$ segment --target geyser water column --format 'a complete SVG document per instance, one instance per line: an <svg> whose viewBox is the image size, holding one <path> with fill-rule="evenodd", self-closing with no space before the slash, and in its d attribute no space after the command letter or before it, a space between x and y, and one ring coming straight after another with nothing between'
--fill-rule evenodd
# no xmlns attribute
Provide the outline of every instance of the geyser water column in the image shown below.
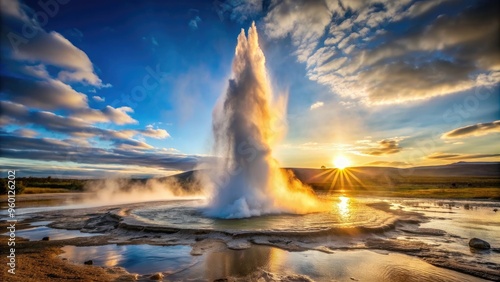
<svg viewBox="0 0 500 282"><path fill-rule="evenodd" d="M277 108L273 107L271 89L265 65L265 57L259 46L256 27L254 22L248 32L248 39L243 29L239 35L232 67L233 71L233 78L229 80L228 90L222 98L220 106L214 110L213 117L214 153L218 158L203 177L204 184L210 186L213 193L210 197L208 207L203 211L207 216L223 218L240 218L275 213L293 213L300 214L324 210L324 204L318 200L310 188L304 185L289 173L280 169L279 165L272 155L272 143L280 133L272 126L278 116L284 113Z"/></svg>

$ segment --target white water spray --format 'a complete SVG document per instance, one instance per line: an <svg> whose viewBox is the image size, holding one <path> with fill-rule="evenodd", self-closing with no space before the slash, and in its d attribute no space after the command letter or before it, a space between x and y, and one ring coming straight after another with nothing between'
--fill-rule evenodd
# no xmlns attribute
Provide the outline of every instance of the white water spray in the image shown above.
<svg viewBox="0 0 500 282"><path fill-rule="evenodd" d="M259 46L257 31L254 22L248 32L248 39L243 29L239 35L233 62L233 78L229 81L229 85L221 104L214 111L213 115L214 153L218 156L218 160L211 167L203 177L203 183L207 183L213 192L209 200L209 204L205 211L208 216L224 218L240 218L275 213L306 213L324 210L323 204L318 200L309 187L305 186L291 174L280 169L279 165L272 155L272 146L281 134L274 125L284 113L276 102L271 101L273 97L265 66L265 57Z"/></svg>

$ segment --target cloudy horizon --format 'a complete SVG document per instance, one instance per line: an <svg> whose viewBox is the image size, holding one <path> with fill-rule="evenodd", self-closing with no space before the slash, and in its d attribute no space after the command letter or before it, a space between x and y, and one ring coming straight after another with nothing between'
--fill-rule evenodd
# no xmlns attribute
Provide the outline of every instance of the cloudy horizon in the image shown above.
<svg viewBox="0 0 500 282"><path fill-rule="evenodd" d="M331 167L333 159L340 154L349 157L353 166L369 165L402 167L447 164L461 161L476 162L500 162L500 148L497 141L500 130L500 68L498 3L494 1L443 0L439 1L368 1L288 0L204 1L120 3L116 0L100 2L1 0L1 22L0 158L2 167L22 171L24 176L99 177L118 174L138 177L167 175L193 169L202 161L211 159L211 129L212 111L227 87L238 34L255 22L275 95L287 96L287 134L275 148L274 155L284 167Z"/></svg>

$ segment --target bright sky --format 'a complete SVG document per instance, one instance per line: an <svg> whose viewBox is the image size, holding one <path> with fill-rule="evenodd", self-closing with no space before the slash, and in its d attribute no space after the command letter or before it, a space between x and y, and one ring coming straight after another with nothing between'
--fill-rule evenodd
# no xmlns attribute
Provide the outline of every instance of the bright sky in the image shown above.
<svg viewBox="0 0 500 282"><path fill-rule="evenodd" d="M500 161L500 101L500 69L498 1L456 0L431 1L347 0L283 1L242 0L226 1L91 1L49 0L35 1L1 0L1 25L0 164L5 169L18 169L22 175L50 175L54 177L99 177L119 173L141 176L164 175L191 169L211 152L211 115L218 98L227 88L237 35L255 21L275 92L288 94L287 133L275 150L275 155L284 167L331 167L340 155L353 165L408 166L443 164L461 161Z"/></svg>

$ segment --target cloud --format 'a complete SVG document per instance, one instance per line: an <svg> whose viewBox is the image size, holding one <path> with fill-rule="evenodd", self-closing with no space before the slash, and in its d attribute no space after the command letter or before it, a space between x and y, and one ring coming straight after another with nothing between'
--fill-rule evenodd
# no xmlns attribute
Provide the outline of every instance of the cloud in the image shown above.
<svg viewBox="0 0 500 282"><path fill-rule="evenodd" d="M191 30L197 30L199 27L198 26L201 21L202 21L200 17L199 16L195 16L194 18L189 21L188 26L189 26Z"/></svg>
<svg viewBox="0 0 500 282"><path fill-rule="evenodd" d="M24 104L30 107L34 107L49 110L61 108L66 109L87 108L87 96L84 94L76 91L68 85L54 79L40 80L34 80L10 77L2 76L0 80L2 84L2 92L12 101Z"/></svg>
<svg viewBox="0 0 500 282"><path fill-rule="evenodd" d="M82 82L99 87L104 86L100 78L95 74L93 65L86 53L75 46L61 34L54 31L47 32L41 27L37 21L31 19L29 15L32 13L30 9L22 5L16 0L11 0L7 1L2 1L2 8L6 6L6 10L2 9L2 49L10 51L10 57L19 61L32 62L38 62L60 68L58 79L68 82ZM29 37L24 35L29 30Z"/></svg>
<svg viewBox="0 0 500 282"><path fill-rule="evenodd" d="M6 1L0 1L0 10L6 15L17 18L20 18L24 20L28 20L29 19L22 9L21 5L19 1L13 0L8 0Z"/></svg>
<svg viewBox="0 0 500 282"><path fill-rule="evenodd" d="M81 30L80 30L76 28L73 28L68 30L64 33L66 34L73 38L74 38L79 41L81 41L84 36L84 35Z"/></svg>
<svg viewBox="0 0 500 282"><path fill-rule="evenodd" d="M381 140L376 143L376 145L371 145L370 143L366 143L367 146L362 146L358 152L363 155L379 156L392 154L399 153L403 148L399 146L399 141L403 140L401 138L394 138L390 139L387 139Z"/></svg>
<svg viewBox="0 0 500 282"><path fill-rule="evenodd" d="M151 37L151 41L153 45L158 46L159 46L159 44L155 37Z"/></svg>
<svg viewBox="0 0 500 282"><path fill-rule="evenodd" d="M131 111L125 107L115 109L108 106L110 113L105 110L88 113L88 116L82 116L78 117L72 116L63 116L55 114L51 112L31 110L20 104L4 101L0 101L0 108L5 119L4 124L31 125L42 128L51 132L65 134L71 137L82 138L97 138L101 140L111 142L113 146L119 146L123 145L132 146L143 149L152 148L150 145L131 138L138 136L144 136L159 139L164 139L170 137L169 133L165 130L148 127L145 129L134 129L116 130L94 126L92 122L99 122L100 118L104 122L110 122L121 123L127 121L131 118L126 115L126 111Z"/></svg>
<svg viewBox="0 0 500 282"><path fill-rule="evenodd" d="M192 168L197 159L157 148L147 143L146 138L165 139L171 136L166 130L150 126L140 129L118 129L116 125L138 124L137 120L131 117L133 110L129 107L119 107L105 106L99 109L89 108L87 95L76 90L92 88L94 94L96 88L111 87L111 85L103 83L94 70L94 66L85 52L79 49L63 36L55 31L45 31L33 18L33 10L16 0L1 1L1 24L2 73L0 77L2 88L0 95L0 133L2 142L1 156L6 158L47 161L58 161L95 164L100 162L91 158L101 155L104 164L111 164L156 167L178 171L184 168ZM97 102L104 102L105 98L97 95L91 98ZM32 33L28 39L22 34L25 29L30 29ZM41 136L47 136L46 132L58 138L37 138ZM145 158L150 158L150 162L140 160L141 155ZM26 128L42 129L40 133ZM72 86L75 82L83 85ZM202 19L195 18L197 24Z"/></svg>
<svg viewBox="0 0 500 282"><path fill-rule="evenodd" d="M241 23L254 17L259 14L262 10L263 6L263 0L257 0L237 1L228 1L232 6L230 18L240 23Z"/></svg>
<svg viewBox="0 0 500 282"><path fill-rule="evenodd" d="M262 12L263 6L263 0L227 0L225 1L218 1L214 2L214 6L221 22L225 17L227 13L230 19L239 23L242 23L246 21L255 17Z"/></svg>
<svg viewBox="0 0 500 282"><path fill-rule="evenodd" d="M368 135L364 140L357 140L354 144L309 142L298 144L283 144L282 148L305 151L317 151L321 152L330 151L335 151L346 152L359 155L372 156L380 156L394 154L398 153L404 149L398 143L407 138L406 136L389 138L377 141L373 141Z"/></svg>
<svg viewBox="0 0 500 282"><path fill-rule="evenodd" d="M153 149L154 147L142 141L140 141L132 139L116 139L113 144L117 149L126 150L136 150Z"/></svg>
<svg viewBox="0 0 500 282"><path fill-rule="evenodd" d="M11 134L22 137L34 137L38 135L38 133L36 131L28 129L17 129L12 132L11 133Z"/></svg>
<svg viewBox="0 0 500 282"><path fill-rule="evenodd" d="M143 130L137 131L144 136L145 136L157 139L162 139L169 138L170 136L170 135L166 130L162 129L155 129L151 126L147 126L145 130Z"/></svg>
<svg viewBox="0 0 500 282"><path fill-rule="evenodd" d="M313 110L321 107L325 104L321 101L317 101L319 102L316 102L310 106L310 110Z"/></svg>
<svg viewBox="0 0 500 282"><path fill-rule="evenodd" d="M20 71L30 76L37 78L46 79L50 78L50 76L46 69L46 66L42 64L37 64L39 65L28 65L22 66Z"/></svg>
<svg viewBox="0 0 500 282"><path fill-rule="evenodd" d="M464 138L474 136L481 136L494 133L500 133L500 120L486 123L480 123L459 128L450 131L445 133L440 137L443 139L447 139Z"/></svg>
<svg viewBox="0 0 500 282"><path fill-rule="evenodd" d="M449 160L463 160L470 159L489 158L493 158L500 157L500 154L470 154L450 153L434 153L428 156L427 155L427 159Z"/></svg>
<svg viewBox="0 0 500 282"><path fill-rule="evenodd" d="M403 167L410 166L410 164L406 162L392 161L375 161L373 162L368 163L365 165L374 166L382 166L399 167Z"/></svg>
<svg viewBox="0 0 500 282"><path fill-rule="evenodd" d="M104 108L100 110L92 109L88 108L79 110L75 112L72 116L73 117L85 120L91 123L107 123L111 122L119 125L130 124L135 124L139 122L128 115L128 113L132 113L133 109L129 107L114 108L108 105Z"/></svg>
<svg viewBox="0 0 500 282"><path fill-rule="evenodd" d="M192 170L201 158L201 156L176 154L162 150L151 149L147 146L148 151L136 150L141 144L124 143L120 148L106 150L101 148L86 146L76 146L69 140L65 141L56 139L46 138L30 138L0 134L2 141L2 146L0 149L0 154L6 158L38 160L43 161L73 162L81 164L101 164L132 165L156 168L162 168L168 170Z"/></svg>
<svg viewBox="0 0 500 282"><path fill-rule="evenodd" d="M338 1L307 0L286 0L282 1L272 1L270 10L264 19L265 23L265 31L267 35L273 38L282 38L290 34L293 43L297 48L296 54L300 62L306 62L311 55L319 40L324 33L326 26L330 23L333 12L339 8Z"/></svg>
<svg viewBox="0 0 500 282"><path fill-rule="evenodd" d="M102 97L96 95L92 97L94 101L99 102L103 102L106 100L104 99L106 98Z"/></svg>
<svg viewBox="0 0 500 282"><path fill-rule="evenodd" d="M368 104L392 104L425 99L445 95L449 95L481 86L493 87L500 83L500 54L498 50L500 21L496 14L499 4L495 1L480 1L469 4L450 1L333 1L325 0L303 1L293 1L271 1L269 11L265 17L265 31L268 36L275 39L290 36L296 51L297 61L306 63L308 77L312 80L330 87L332 92L346 98L356 99ZM391 30L385 32L384 28L394 23L403 21L412 27L403 32ZM442 5L452 5L457 12L447 8L439 17L435 11Z"/></svg>
<svg viewBox="0 0 500 282"><path fill-rule="evenodd" d="M417 100L438 96L451 94L469 89L476 85L476 81L469 79L469 73L474 70L474 66L454 63L446 61L437 60L429 63L423 63L420 67L416 68L411 64L400 62L366 71L359 75L359 79L364 83L363 87L367 94L369 102L376 104L384 104L403 103L408 101Z"/></svg>
<svg viewBox="0 0 500 282"><path fill-rule="evenodd" d="M436 0L432 1L420 1L416 2L411 6L409 8L406 13L408 16L412 18L417 17L426 13L434 9L443 3L451 1L452 0Z"/></svg>

